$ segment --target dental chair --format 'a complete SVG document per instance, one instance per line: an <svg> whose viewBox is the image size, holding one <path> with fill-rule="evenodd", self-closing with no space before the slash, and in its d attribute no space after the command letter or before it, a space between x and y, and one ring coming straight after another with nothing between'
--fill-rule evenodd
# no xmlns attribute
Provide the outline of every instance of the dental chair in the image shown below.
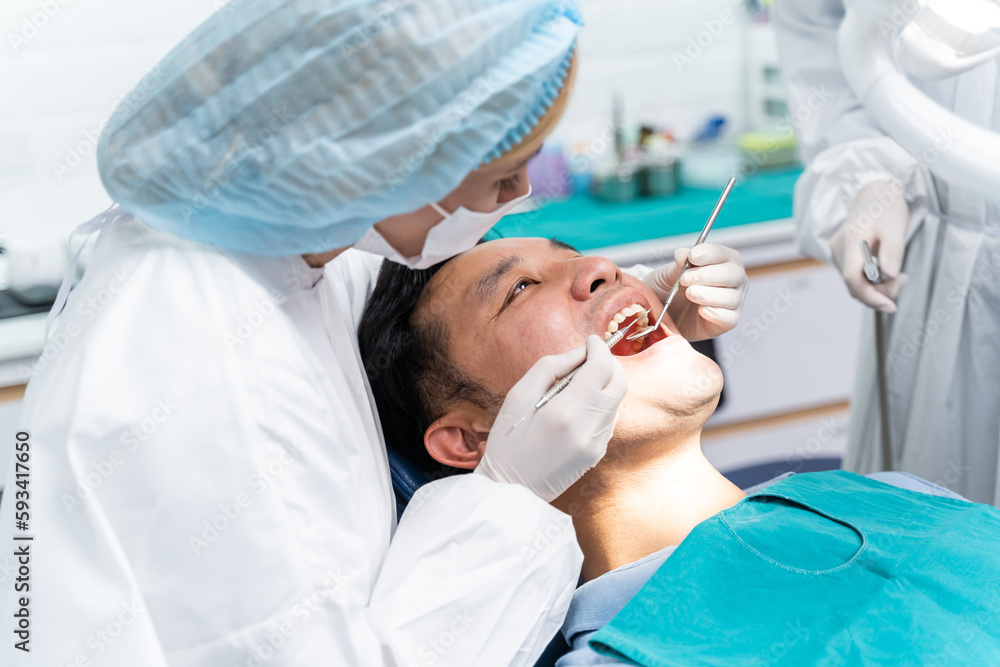
<svg viewBox="0 0 1000 667"><path fill-rule="evenodd" d="M396 501L397 519L401 518L406 506L416 491L425 484L431 481L428 476L396 451L394 447L387 445L387 451L391 480Z"/></svg>

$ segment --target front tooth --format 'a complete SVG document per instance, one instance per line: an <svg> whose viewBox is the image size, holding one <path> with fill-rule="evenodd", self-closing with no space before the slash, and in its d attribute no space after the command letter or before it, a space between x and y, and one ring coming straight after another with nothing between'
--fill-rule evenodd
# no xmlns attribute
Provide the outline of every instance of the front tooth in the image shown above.
<svg viewBox="0 0 1000 667"><path fill-rule="evenodd" d="M624 307L619 313L626 317L633 315L638 311L635 311L633 307Z"/></svg>
<svg viewBox="0 0 1000 667"><path fill-rule="evenodd" d="M607 327L607 331L611 333L613 333L617 332L618 328L618 323L614 321L610 321Z"/></svg>
<svg viewBox="0 0 1000 667"><path fill-rule="evenodd" d="M617 313L613 318L615 322L619 324L623 322L626 316L621 313Z"/></svg>

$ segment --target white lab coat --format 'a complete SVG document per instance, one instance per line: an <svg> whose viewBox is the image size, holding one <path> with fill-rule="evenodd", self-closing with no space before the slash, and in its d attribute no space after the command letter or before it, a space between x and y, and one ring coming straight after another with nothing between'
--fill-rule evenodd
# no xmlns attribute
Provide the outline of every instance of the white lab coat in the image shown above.
<svg viewBox="0 0 1000 667"><path fill-rule="evenodd" d="M2 665L240 666L531 665L560 625L575 587L582 559L570 519L520 486L496 483L477 475L439 480L417 493L397 529L387 460L354 337L380 258L350 250L324 269L310 269L300 257L269 259L233 253L182 240L128 218L112 225L70 300L26 393L20 427L31 432L31 653L14 650L10 629L17 598L10 578L0 588L0 612L8 629L0 648ZM11 550L17 485L12 463L0 514L0 543Z"/></svg>
<svg viewBox="0 0 1000 667"><path fill-rule="evenodd" d="M874 180L895 179L904 186L911 212L903 270L910 277L898 300L898 314L889 318L888 375L893 467L931 480L976 501L1000 505L1000 381L1000 208L932 175L933 152L918 161L882 132L849 89L838 64L837 33L844 11L842 0L782 0L775 6L775 20L790 110L808 167L795 188L795 211L800 247L806 254L830 261L829 239L845 217L860 187ZM870 474L881 466L873 314L868 312L864 323L851 412L846 469ZM935 82L913 81L929 96L962 117L981 126L1000 130L1000 92L996 62L990 62L957 77ZM946 151L949 138L943 134L939 145Z"/></svg>

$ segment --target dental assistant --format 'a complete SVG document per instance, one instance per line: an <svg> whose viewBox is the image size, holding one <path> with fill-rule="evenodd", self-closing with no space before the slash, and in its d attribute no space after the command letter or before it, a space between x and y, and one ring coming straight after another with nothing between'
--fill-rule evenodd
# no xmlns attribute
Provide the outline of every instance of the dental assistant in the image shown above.
<svg viewBox="0 0 1000 667"><path fill-rule="evenodd" d="M520 426L496 429L487 443L485 472L434 481L415 495L398 527L387 458L354 334L379 257L345 249L352 246L413 266L428 266L468 248L529 191L525 164L562 113L571 86L580 16L573 2L404 0L384 3L319 0L246 0L226 5L170 53L112 117L97 149L102 182L120 206L100 218L96 250L49 338L60 349L29 381L20 428L30 435L31 589L18 594L10 582L0 587L0 612L8 621L30 596L30 640L21 651L7 635L0 652L3 665L241 666L531 665L558 629L577 582L582 559L569 516L547 505L603 456L626 388L622 368L595 336L585 348L541 360L507 396L497 421ZM3 544L14 545L15 466L11 464L0 519ZM552 382L587 358L571 387L539 413L531 406ZM114 299L88 307L115 280Z"/></svg>
<svg viewBox="0 0 1000 667"><path fill-rule="evenodd" d="M978 502L1000 505L1000 386L996 381L1000 358L1000 208L933 173L933 156L925 153L919 161L889 137L865 110L844 79L838 54L838 30L846 14L842 0L782 0L775 4L775 19L783 72L807 168L796 186L795 214L800 248L807 254L833 263L841 271L850 293L862 303L889 314L887 361L892 469L914 474ZM846 469L865 474L882 469L872 312L866 314L851 409ZM1000 89L996 62L991 60L960 75L930 82L911 78L912 83L937 103L974 124L1000 132ZM879 285L868 284L863 275L860 239L866 239L878 252L881 268L891 279ZM944 132L934 144L939 151L948 151L949 137Z"/></svg>

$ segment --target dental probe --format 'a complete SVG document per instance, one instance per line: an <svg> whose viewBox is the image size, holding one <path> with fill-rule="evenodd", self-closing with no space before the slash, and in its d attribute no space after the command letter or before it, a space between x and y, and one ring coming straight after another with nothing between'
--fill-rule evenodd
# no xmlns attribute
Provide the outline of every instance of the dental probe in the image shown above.
<svg viewBox="0 0 1000 667"><path fill-rule="evenodd" d="M539 400L534 407L537 410L543 406L568 386L570 382L583 364L581 363L553 385ZM637 318L613 334L604 342L609 349L621 341L633 324L638 321L641 315L637 314ZM508 429L508 434L526 419L527 414L519 420ZM644 314L648 315L651 309L647 309Z"/></svg>
<svg viewBox="0 0 1000 667"><path fill-rule="evenodd" d="M668 309L679 290L681 276L691 265L689 258L678 275L667 297L660 315L655 323L629 336L627 340L633 340L644 337L659 328ZM704 242L715 221L735 184L735 178L731 178L719 199L710 217L693 247L699 245Z"/></svg>
<svg viewBox="0 0 1000 667"><path fill-rule="evenodd" d="M539 409L551 400L559 393L565 389L583 364L582 363L553 385L539 400L535 405L535 409ZM638 316L632 322L620 329L605 341L606 345L610 349L622 339L633 324L639 320ZM645 311L648 315L649 310Z"/></svg>

